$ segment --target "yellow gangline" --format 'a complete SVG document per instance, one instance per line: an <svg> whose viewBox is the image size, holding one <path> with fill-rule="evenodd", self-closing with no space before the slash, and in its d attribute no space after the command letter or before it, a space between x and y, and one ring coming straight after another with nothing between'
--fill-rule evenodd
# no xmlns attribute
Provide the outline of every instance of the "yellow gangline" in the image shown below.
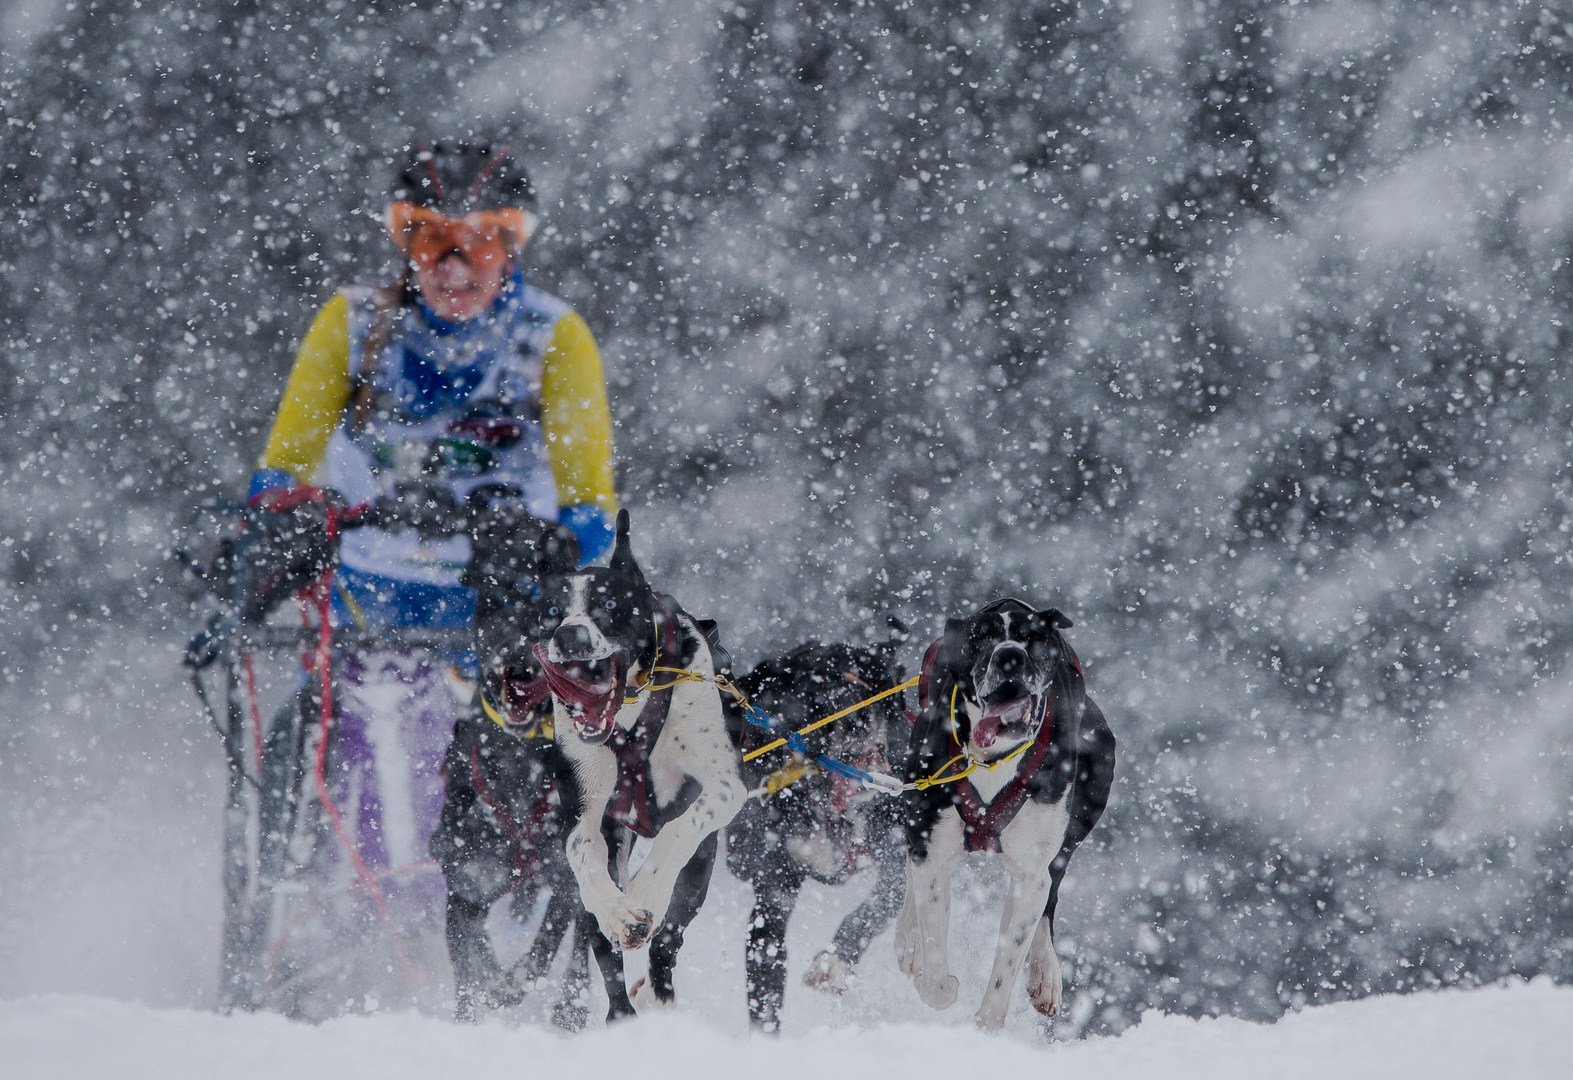
<svg viewBox="0 0 1573 1080"><path fill-rule="evenodd" d="M861 709L869 705L919 684L921 676L915 676L901 684L893 687L815 722L799 730L796 735L804 735ZM770 751L787 744L788 738L780 738L770 744L747 753L742 757L745 762L755 759Z"/></svg>

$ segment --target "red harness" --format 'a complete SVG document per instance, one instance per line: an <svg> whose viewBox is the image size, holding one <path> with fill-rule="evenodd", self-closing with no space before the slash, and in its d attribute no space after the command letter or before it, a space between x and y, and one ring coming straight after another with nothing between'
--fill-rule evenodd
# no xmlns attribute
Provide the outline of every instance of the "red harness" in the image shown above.
<svg viewBox="0 0 1573 1080"><path fill-rule="evenodd" d="M1043 703L1044 712L1033 746L1016 762L1014 778L986 805L968 778L951 784L953 801L963 822L967 852L1001 852L999 834L1015 815L1027 797L1030 783L1044 761L1052 741L1053 721L1053 706L1050 698ZM927 649L921 670L918 690L920 715L927 711L932 671L941 643L937 640ZM963 748L952 730L949 737L951 755L961 754Z"/></svg>
<svg viewBox="0 0 1573 1080"><path fill-rule="evenodd" d="M653 781L651 775L651 753L667 718L674 684L667 684L664 688L651 692L632 727L626 730L615 724L606 745L615 753L617 761L617 782L606 815L641 836L653 838L660 828L652 813ZM677 604L668 595L654 594L662 618L660 650L654 666L675 668L680 666L680 650L677 629ZM648 678L655 681L652 673Z"/></svg>
<svg viewBox="0 0 1573 1080"><path fill-rule="evenodd" d="M516 877L520 881L537 878L542 870L538 840L547 819L556 803L556 780L551 780L523 823L514 818L502 801L498 799L486 779L478 747L473 747L470 754L470 774L472 785L478 797L509 845Z"/></svg>
<svg viewBox="0 0 1573 1080"><path fill-rule="evenodd" d="M1043 718L1032 748L1017 761L1015 775L989 804L985 805L969 778L957 782L953 787L955 805L963 821L967 852L1001 851L999 835L1004 826L1013 818L1027 797L1030 782L1041 766L1052 742L1053 701L1045 701ZM952 732L951 739L952 753L959 753L961 749Z"/></svg>

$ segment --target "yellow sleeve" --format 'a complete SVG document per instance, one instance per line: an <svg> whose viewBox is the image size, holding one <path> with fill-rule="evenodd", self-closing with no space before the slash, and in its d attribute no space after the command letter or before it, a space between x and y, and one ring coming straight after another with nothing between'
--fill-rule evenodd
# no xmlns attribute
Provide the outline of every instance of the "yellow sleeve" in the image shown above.
<svg viewBox="0 0 1573 1080"><path fill-rule="evenodd" d="M323 306L300 345L258 468L284 469L303 482L311 479L349 400L351 384L349 373L349 314L347 298L340 292Z"/></svg>
<svg viewBox="0 0 1573 1080"><path fill-rule="evenodd" d="M611 423L600 356L588 326L576 312L569 312L558 320L544 359L541 398L541 423L561 505L594 504L613 516L618 508L613 483Z"/></svg>

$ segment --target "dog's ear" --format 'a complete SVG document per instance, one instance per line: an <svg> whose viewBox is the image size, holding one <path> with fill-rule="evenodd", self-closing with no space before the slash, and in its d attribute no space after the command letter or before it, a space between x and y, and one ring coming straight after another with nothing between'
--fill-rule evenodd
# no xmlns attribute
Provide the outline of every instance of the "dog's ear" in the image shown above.
<svg viewBox="0 0 1573 1080"><path fill-rule="evenodd" d="M971 670L972 660L968 650L969 638L969 620L949 617L946 621L944 632L931 674L928 690L928 705L931 715L943 720L948 731L950 722L950 705L953 691L959 686L964 697L971 697ZM957 708L955 715L957 729L956 736L963 745L969 737L970 722L964 709Z"/></svg>
<svg viewBox="0 0 1573 1080"><path fill-rule="evenodd" d="M554 523L546 523L536 543L536 569L540 577L572 574L577 568L581 557L576 534L569 527Z"/></svg>
<svg viewBox="0 0 1573 1080"><path fill-rule="evenodd" d="M731 677L731 659L729 651L722 645L717 620L711 619L695 619L695 623L704 637L712 655L713 670L718 675Z"/></svg>
<svg viewBox="0 0 1573 1080"><path fill-rule="evenodd" d="M646 587L643 575L632 553L630 541L630 515L626 509L620 509L617 516L615 545L608 567L615 573L628 575L635 578L641 588Z"/></svg>
<svg viewBox="0 0 1573 1080"><path fill-rule="evenodd" d="M1033 630L1038 632L1070 628L1073 624L1058 608L1050 608L1040 611L1036 611L1031 614L1030 619Z"/></svg>
<svg viewBox="0 0 1573 1080"><path fill-rule="evenodd" d="M964 619L949 617L946 621L945 628L935 665L936 672L946 672L954 679L962 678L970 672L972 659L968 651L969 635L969 622Z"/></svg>

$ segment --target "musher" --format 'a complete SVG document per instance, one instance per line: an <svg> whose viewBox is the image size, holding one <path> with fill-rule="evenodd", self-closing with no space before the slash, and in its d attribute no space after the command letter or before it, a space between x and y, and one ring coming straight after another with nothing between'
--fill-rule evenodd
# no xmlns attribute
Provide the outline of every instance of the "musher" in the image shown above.
<svg viewBox="0 0 1573 1080"><path fill-rule="evenodd" d="M600 357L587 323L564 302L526 283L517 260L539 221L531 182L507 148L478 143L440 143L413 150L398 175L387 215L388 233L405 260L392 284L345 287L324 305L301 343L249 494L254 505L280 506L331 488L352 505L406 497L411 484L461 504L478 489L521 502L531 516L568 525L577 536L582 562L591 562L609 548L618 504L613 489L611 427ZM331 791L367 869L387 881L388 901L401 925L442 927L444 892L440 874L430 868L413 878L397 869L422 864L445 797L440 765L462 705L450 688L446 659L428 650L386 649L342 654L337 667L338 718ZM458 579L471 551L469 537L392 527L348 529L342 537L332 614L337 626L469 627L476 598ZM329 835L327 857L336 878L349 878L347 853Z"/></svg>

